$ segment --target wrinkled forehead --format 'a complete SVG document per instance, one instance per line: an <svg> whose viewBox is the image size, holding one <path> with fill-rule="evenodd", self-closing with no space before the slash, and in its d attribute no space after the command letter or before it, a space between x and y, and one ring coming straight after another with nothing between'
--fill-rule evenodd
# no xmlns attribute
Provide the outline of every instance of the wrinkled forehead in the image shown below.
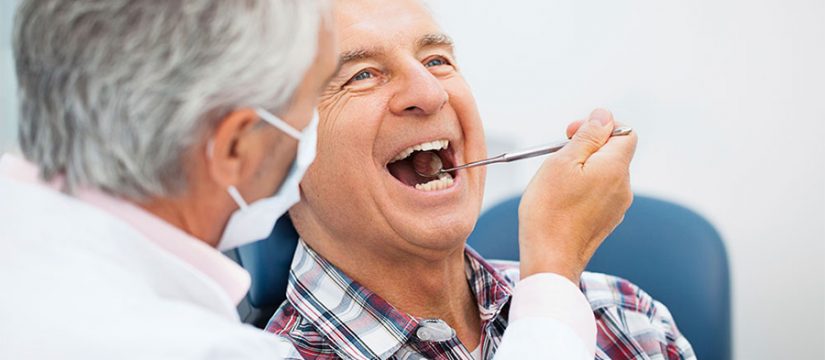
<svg viewBox="0 0 825 360"><path fill-rule="evenodd" d="M429 10L421 0L337 0L335 8L336 25L338 32L339 50L342 54L360 50L377 49L388 49L394 47L404 47L410 45L419 45L420 41L432 41L435 34L446 40L450 39L443 35L442 31Z"/></svg>

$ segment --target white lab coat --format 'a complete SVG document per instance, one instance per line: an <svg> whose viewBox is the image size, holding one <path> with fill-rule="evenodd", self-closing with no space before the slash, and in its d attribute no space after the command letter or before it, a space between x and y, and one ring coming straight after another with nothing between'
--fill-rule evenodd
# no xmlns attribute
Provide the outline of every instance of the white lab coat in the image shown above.
<svg viewBox="0 0 825 360"><path fill-rule="evenodd" d="M271 359L294 358L295 348L285 340L240 323L233 303L217 284L186 263L159 248L121 220L85 203L42 186L14 181L0 176L0 359ZM581 360L586 351L580 338L570 329L558 321L538 318L522 320L510 325L496 359L552 358Z"/></svg>
<svg viewBox="0 0 825 360"><path fill-rule="evenodd" d="M125 223L91 206L42 186L0 178L0 359L211 359L256 358L278 359L292 347L285 341L239 322L235 306L217 284L187 264L159 248Z"/></svg>

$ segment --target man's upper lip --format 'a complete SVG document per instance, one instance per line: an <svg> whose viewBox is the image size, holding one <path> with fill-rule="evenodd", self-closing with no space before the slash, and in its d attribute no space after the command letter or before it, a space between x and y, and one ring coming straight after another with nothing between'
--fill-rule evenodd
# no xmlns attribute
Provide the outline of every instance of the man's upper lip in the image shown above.
<svg viewBox="0 0 825 360"><path fill-rule="evenodd" d="M406 149L419 144L426 143L434 141L445 140L449 141L448 148L454 148L455 141L455 137L447 135L433 135L431 136L421 137L414 140L407 141L396 147L390 153L385 156L385 159L383 159L383 163L386 165L396 157L400 153Z"/></svg>

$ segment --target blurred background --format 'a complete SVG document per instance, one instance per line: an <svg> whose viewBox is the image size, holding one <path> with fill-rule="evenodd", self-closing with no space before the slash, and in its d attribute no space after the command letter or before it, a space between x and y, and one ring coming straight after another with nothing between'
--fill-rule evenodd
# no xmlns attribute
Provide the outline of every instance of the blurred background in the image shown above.
<svg viewBox="0 0 825 360"><path fill-rule="evenodd" d="M736 359L825 359L825 87L825 0L624 0L529 0L507 1L483 0L429 1L438 18L457 43L459 63L472 86L485 121L491 154L546 142L562 137L567 122L587 116L593 107L605 107L638 131L640 141L632 169L634 191L682 203L702 214L715 225L726 242L732 271L734 355ZM523 189L541 162L537 161L489 167L486 207Z"/></svg>
<svg viewBox="0 0 825 360"><path fill-rule="evenodd" d="M473 88L485 121L491 154L560 139L568 122L585 116L595 107L607 107L621 121L633 126L641 138L632 170L635 192L678 202L703 214L718 228L727 245L732 270L734 356L738 359L825 359L825 21L825 0L672 0L580 1L566 0L442 0L429 2L440 21L457 42L459 64ZM16 1L0 1L0 151L14 151L16 108L14 72L10 46L10 31ZM541 162L540 160L490 167L485 207L522 191Z"/></svg>

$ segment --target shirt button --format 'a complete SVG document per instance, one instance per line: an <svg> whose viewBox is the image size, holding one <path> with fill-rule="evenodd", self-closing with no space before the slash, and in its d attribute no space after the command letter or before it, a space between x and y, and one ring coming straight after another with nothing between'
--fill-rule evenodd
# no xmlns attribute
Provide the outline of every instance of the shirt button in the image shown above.
<svg viewBox="0 0 825 360"><path fill-rule="evenodd" d="M455 331L447 324L443 321L438 319L424 319L419 323L419 327L416 332L416 336L422 341L443 342L452 339L455 335Z"/></svg>

